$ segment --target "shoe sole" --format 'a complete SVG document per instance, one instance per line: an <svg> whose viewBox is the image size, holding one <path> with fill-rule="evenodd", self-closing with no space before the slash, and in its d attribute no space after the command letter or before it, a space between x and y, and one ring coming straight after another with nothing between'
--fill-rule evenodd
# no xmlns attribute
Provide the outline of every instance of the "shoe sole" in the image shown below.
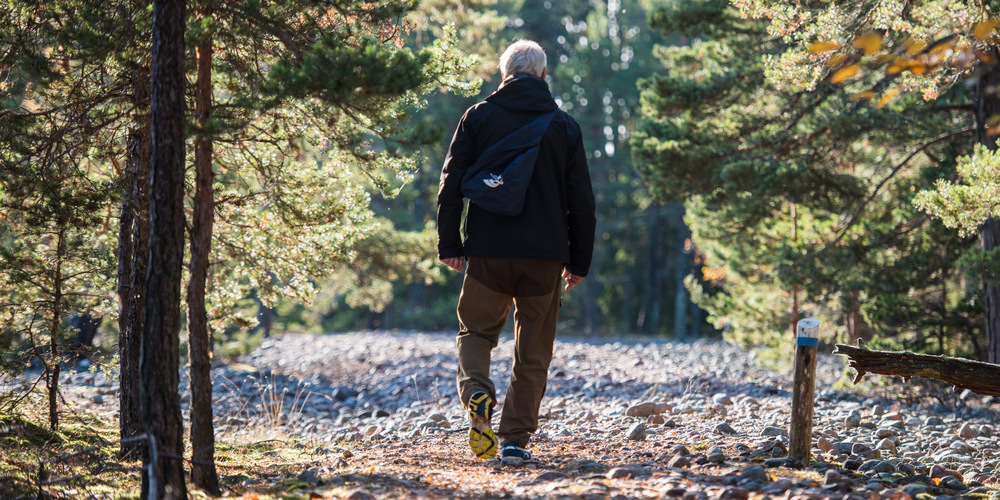
<svg viewBox="0 0 1000 500"><path fill-rule="evenodd" d="M490 459L496 456L498 447L498 441L491 427L490 419L485 417L481 416L471 409L472 404L488 404L491 402L488 395L483 395L480 400L471 402L469 414L470 421L469 440L468 440L470 448L477 458L484 460Z"/></svg>

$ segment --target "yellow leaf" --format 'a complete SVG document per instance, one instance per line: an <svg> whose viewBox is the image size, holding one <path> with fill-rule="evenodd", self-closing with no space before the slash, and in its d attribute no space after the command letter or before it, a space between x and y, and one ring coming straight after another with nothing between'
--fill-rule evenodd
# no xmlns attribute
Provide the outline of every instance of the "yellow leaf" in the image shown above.
<svg viewBox="0 0 1000 500"><path fill-rule="evenodd" d="M810 45L809 52L814 53L821 53L840 48L840 46L837 42L831 41L825 41L821 42L816 42Z"/></svg>
<svg viewBox="0 0 1000 500"><path fill-rule="evenodd" d="M909 61L901 57L897 57L889 66L886 71L886 75L894 75L902 72L906 70L909 66Z"/></svg>
<svg viewBox="0 0 1000 500"><path fill-rule="evenodd" d="M996 29L998 21L997 19L990 19L976 24L973 34L977 41L985 41L992 33Z"/></svg>
<svg viewBox="0 0 1000 500"><path fill-rule="evenodd" d="M899 94L899 90L896 88L892 88L887 90L879 100L876 106L877 109L881 109L889 103L892 98Z"/></svg>
<svg viewBox="0 0 1000 500"><path fill-rule="evenodd" d="M831 57L825 64L829 67L834 67L839 65L848 59L848 56L843 54L839 54Z"/></svg>
<svg viewBox="0 0 1000 500"><path fill-rule="evenodd" d="M932 478L931 481L934 486L936 486L940 485L942 479L940 478Z"/></svg>
<svg viewBox="0 0 1000 500"><path fill-rule="evenodd" d="M860 100L873 98L877 94L869 89L868 91L864 91L855 93L850 96L850 100Z"/></svg>
<svg viewBox="0 0 1000 500"><path fill-rule="evenodd" d="M928 71L928 66L922 63L918 63L911 66L910 69L915 75L922 75Z"/></svg>
<svg viewBox="0 0 1000 500"><path fill-rule="evenodd" d="M923 50L927 46L927 42L919 39L910 38L904 43L903 47L906 49L906 54L911 56L916 54Z"/></svg>
<svg viewBox="0 0 1000 500"><path fill-rule="evenodd" d="M872 55L880 49L882 44L882 37L879 33L873 32L868 32L857 39L854 43L855 48L864 50L865 55Z"/></svg>
<svg viewBox="0 0 1000 500"><path fill-rule="evenodd" d="M830 78L830 82L836 84L842 83L848 79L855 76L859 74L861 70L860 65L854 64L841 69L835 72Z"/></svg>

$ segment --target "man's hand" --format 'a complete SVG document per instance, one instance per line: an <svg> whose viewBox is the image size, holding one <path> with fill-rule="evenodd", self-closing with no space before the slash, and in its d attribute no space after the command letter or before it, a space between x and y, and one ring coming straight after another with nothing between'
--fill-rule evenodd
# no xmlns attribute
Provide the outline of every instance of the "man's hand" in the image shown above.
<svg viewBox="0 0 1000 500"><path fill-rule="evenodd" d="M462 271L464 263L463 257L453 257L449 258L440 259L444 264L453 269L460 272Z"/></svg>
<svg viewBox="0 0 1000 500"><path fill-rule="evenodd" d="M575 275L564 269L562 276L566 282L565 290L568 291L582 281L583 277Z"/></svg>

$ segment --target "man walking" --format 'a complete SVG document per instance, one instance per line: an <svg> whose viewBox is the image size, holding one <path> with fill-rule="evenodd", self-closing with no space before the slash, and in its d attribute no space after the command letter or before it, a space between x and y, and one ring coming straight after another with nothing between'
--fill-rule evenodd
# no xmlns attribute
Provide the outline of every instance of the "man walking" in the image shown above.
<svg viewBox="0 0 1000 500"><path fill-rule="evenodd" d="M468 262L457 310L460 329L457 337L459 394L470 415L469 446L480 460L495 457L499 442L502 463L518 465L531 458L527 446L531 435L537 430L540 403L546 387L547 374L552 355L560 297L560 276L568 291L587 275L592 258L595 226L595 202L579 124L557 106L545 81L547 56L537 43L524 40L511 44L500 58L502 82L497 91L465 112L457 128L442 169L438 195L438 258L457 272ZM469 167L489 148L544 115L555 112L543 134L519 215L498 215L470 201L465 223L465 240L460 233L463 206L462 181ZM514 312L515 351L513 368L496 435L491 422L497 392L489 376L491 354L513 306ZM486 184L495 188L503 183L497 178Z"/></svg>

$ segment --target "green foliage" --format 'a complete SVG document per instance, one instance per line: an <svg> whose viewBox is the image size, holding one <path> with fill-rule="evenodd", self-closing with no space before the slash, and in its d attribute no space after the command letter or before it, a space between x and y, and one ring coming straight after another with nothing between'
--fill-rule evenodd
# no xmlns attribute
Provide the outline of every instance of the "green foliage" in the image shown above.
<svg viewBox="0 0 1000 500"><path fill-rule="evenodd" d="M668 72L641 80L644 121L633 137L634 160L656 199L685 202L694 242L704 256L703 274L720 292L713 293L689 281L694 300L708 311L712 321L743 345L776 348L791 336L792 318L814 316L824 321L826 335L946 337L939 349L960 349L958 339L976 330L981 311L972 301L974 291L964 289L957 261L973 243L921 215L911 204L915 194L948 175L965 145L941 131L963 130L969 120L936 108L964 102L969 93L958 86L934 104L909 93L881 106L823 81L824 62L803 46L797 6L765 2L743 2L744 11L721 2L678 2L652 16L662 29L679 30L694 38L685 43L656 50ZM816 14L822 23L846 22L854 13L834 15ZM864 319L851 329L841 329L849 317ZM814 33L833 33L831 25Z"/></svg>
<svg viewBox="0 0 1000 500"><path fill-rule="evenodd" d="M961 183L939 180L933 190L923 190L914 200L919 208L941 219L947 228L958 228L963 235L971 235L976 233L980 225L988 218L1000 218L1000 200L997 195L1000 191L1000 153L983 145L976 145L973 156L960 156L956 161L956 171Z"/></svg>

